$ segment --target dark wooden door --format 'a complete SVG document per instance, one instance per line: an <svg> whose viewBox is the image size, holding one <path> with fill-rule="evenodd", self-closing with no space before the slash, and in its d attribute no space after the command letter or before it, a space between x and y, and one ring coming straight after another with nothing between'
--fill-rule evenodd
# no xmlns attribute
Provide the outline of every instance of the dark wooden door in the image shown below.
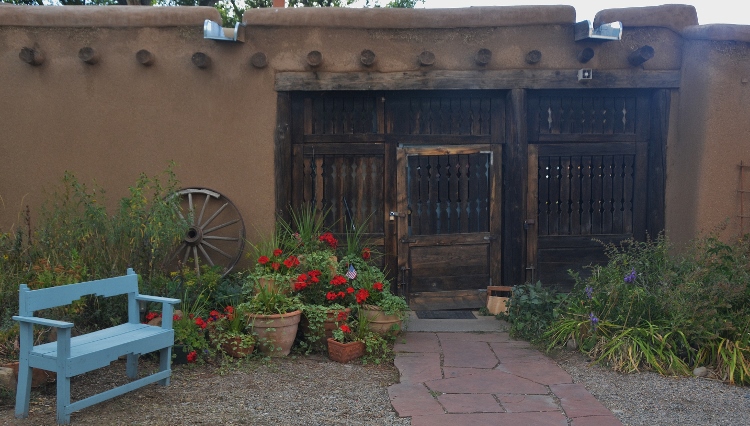
<svg viewBox="0 0 750 426"><path fill-rule="evenodd" d="M475 308L484 304L482 291L490 284L494 266L492 260L493 251L499 250L499 238L493 231L493 214L498 214L490 207L495 200L493 190L497 184L494 152L489 145L426 146L403 146L398 149L398 172L397 185L399 208L393 215L399 219L399 262L408 272L409 299L413 309L442 309Z"/></svg>
<svg viewBox="0 0 750 426"><path fill-rule="evenodd" d="M632 91L561 91L531 93L528 104L528 129L529 135L527 213L527 281L539 280L544 284L569 289L574 282L568 271L584 271L584 266L606 261L602 244L616 243L629 238L644 240L646 232L648 180L649 98L647 93Z"/></svg>

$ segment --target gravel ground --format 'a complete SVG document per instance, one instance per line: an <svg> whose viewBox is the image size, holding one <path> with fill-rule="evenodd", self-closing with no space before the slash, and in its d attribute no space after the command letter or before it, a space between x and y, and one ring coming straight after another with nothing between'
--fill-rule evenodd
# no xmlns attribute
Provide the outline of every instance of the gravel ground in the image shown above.
<svg viewBox="0 0 750 426"><path fill-rule="evenodd" d="M230 365L176 366L173 371L172 384L167 388L152 385L72 414L74 425L196 425L202 424L249 425L409 425L411 420L398 418L390 405L386 390L389 385L398 381L398 371L392 366L382 366L334 363L321 355L276 359L266 362L255 360ZM713 379L663 377L651 372L623 375L597 365L593 365L581 354L564 351L553 356L575 381L583 384L627 426L646 425L750 425L750 388L730 386ZM0 425L53 425L55 421L54 384L44 389L33 391L30 418L24 421L14 420L12 402L5 398L0 409ZM119 361L106 368L73 379L73 399L79 399L124 382L124 361ZM157 369L155 362L141 361L141 372Z"/></svg>

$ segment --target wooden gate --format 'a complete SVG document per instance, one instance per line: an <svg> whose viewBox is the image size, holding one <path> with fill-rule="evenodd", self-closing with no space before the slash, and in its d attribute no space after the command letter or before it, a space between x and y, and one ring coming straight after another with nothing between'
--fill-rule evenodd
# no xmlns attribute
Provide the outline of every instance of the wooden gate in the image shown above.
<svg viewBox="0 0 750 426"><path fill-rule="evenodd" d="M504 102L495 92L375 92L301 93L293 95L291 106L292 127L291 134L292 179L289 183L293 207L308 203L329 212L326 222L337 232L342 233L349 215L357 221L369 218L367 236L374 239L384 256L383 262L398 291L408 296L413 309L439 309L483 306L483 290L493 281L499 283L500 269L501 145L504 133Z"/></svg>
<svg viewBox="0 0 750 426"><path fill-rule="evenodd" d="M602 243L616 243L629 238L644 240L646 231L648 179L648 156L650 109L648 93L633 91L561 91L557 92L537 92L530 95L528 103L528 131L529 137L527 211L527 280L569 289L573 282L567 270L581 271L584 266L605 261Z"/></svg>

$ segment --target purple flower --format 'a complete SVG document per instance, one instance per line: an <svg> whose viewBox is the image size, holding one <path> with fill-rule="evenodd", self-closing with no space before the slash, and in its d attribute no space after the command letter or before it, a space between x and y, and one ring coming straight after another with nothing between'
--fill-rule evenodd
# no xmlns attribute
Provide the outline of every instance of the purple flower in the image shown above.
<svg viewBox="0 0 750 426"><path fill-rule="evenodd" d="M637 274L635 268L632 268L631 272L623 278L626 283L633 283L635 280L637 276Z"/></svg>
<svg viewBox="0 0 750 426"><path fill-rule="evenodd" d="M596 330L599 320L593 313L592 311L589 316L590 318L591 323L593 327L594 331Z"/></svg>
<svg viewBox="0 0 750 426"><path fill-rule="evenodd" d="M587 286L584 291L585 291L586 296L588 299L592 299L593 291L593 287L589 286Z"/></svg>

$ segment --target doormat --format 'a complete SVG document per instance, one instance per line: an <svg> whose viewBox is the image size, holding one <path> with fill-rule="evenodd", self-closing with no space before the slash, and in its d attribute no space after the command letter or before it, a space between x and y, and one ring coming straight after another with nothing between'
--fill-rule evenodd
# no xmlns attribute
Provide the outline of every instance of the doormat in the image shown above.
<svg viewBox="0 0 750 426"><path fill-rule="evenodd" d="M416 311L416 314L419 319L477 319L472 312L467 310L435 310L433 311Z"/></svg>

